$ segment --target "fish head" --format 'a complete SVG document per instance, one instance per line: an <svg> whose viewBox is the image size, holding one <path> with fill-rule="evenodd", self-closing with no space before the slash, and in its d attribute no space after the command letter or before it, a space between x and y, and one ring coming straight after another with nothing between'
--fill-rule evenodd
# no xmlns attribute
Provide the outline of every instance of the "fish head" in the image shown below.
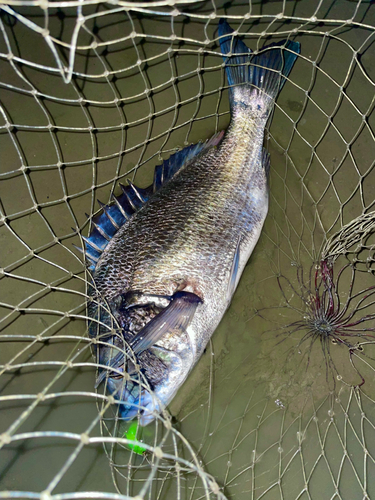
<svg viewBox="0 0 375 500"><path fill-rule="evenodd" d="M105 381L107 392L113 396L119 408L119 417L127 422L138 416L141 425L145 426L154 420L171 400L193 363L194 351L188 331L189 325L198 306L202 303L202 299L192 292L178 291L172 297L158 296L149 296L136 292L128 293L107 302L107 310L103 307L96 315L100 320L99 331L103 331L102 335L96 338L96 356L100 366L96 386ZM115 320L110 326L109 319Z"/></svg>

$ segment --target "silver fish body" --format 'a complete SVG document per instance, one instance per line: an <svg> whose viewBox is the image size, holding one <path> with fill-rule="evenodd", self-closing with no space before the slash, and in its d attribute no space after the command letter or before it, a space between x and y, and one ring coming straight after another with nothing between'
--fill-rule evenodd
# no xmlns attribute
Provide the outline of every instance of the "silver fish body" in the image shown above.
<svg viewBox="0 0 375 500"><path fill-rule="evenodd" d="M116 354L122 364L112 364L114 371L107 374L107 387L122 403L120 413L123 418L131 420L140 410L142 426L148 424L172 399L201 355L229 305L243 270L259 238L268 208L268 154L263 150L264 130L275 97L242 85L231 88L231 123L223 138L219 137L195 157L184 164L172 178L123 224L109 242L98 260L93 274L94 284L90 289L92 300L89 306L89 315L108 327L91 327L91 336L101 338L103 342L99 359L102 365L111 365L111 360ZM169 329L157 342L134 358L120 354L144 326L153 321L170 304L177 292L187 292L188 301L194 296L197 300L189 305L190 317L184 323L188 327ZM227 35L226 44L233 43L229 41L231 29L223 22L222 33ZM280 87L281 74L279 70L276 95ZM183 316L185 295L180 299ZM104 313L98 313L98 304L102 304Z"/></svg>

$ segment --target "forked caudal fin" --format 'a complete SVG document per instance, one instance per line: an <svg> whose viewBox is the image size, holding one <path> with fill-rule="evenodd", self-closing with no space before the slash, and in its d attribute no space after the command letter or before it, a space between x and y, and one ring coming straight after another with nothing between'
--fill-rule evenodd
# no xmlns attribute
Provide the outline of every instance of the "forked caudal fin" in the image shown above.
<svg viewBox="0 0 375 500"><path fill-rule="evenodd" d="M99 202L102 211L91 219L92 223L92 227L88 237L83 237L85 245L84 253L90 270L94 270L99 259L109 242L123 224L148 201L148 199L176 174L182 167L202 153L207 150L218 145L223 137L224 133L223 131L216 134L207 141L188 146L172 155L160 165L156 166L154 173L154 179L153 184L144 189L139 188L130 182L128 186L124 186L120 184L122 190L122 194L118 196L113 196L112 203L105 205ZM80 251L84 251L77 247L75 247Z"/></svg>
<svg viewBox="0 0 375 500"><path fill-rule="evenodd" d="M265 104L265 110L267 114L271 111L274 101L285 82L300 52L300 43L286 40L277 43L273 43L263 48L260 53L254 54L237 36L233 35L234 31L225 20L221 18L218 31L221 50L226 66L226 71L228 82L231 87L230 96L231 108L238 103L238 97L235 93L236 86L246 87L243 94L261 101Z"/></svg>

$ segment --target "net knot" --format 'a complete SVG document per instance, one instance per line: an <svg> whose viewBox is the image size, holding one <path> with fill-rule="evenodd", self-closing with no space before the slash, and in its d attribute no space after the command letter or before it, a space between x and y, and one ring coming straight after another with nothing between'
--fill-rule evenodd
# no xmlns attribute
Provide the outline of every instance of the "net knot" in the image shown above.
<svg viewBox="0 0 375 500"><path fill-rule="evenodd" d="M155 457L160 459L163 458L164 454L161 448L157 446L157 447L154 448L154 455L157 456Z"/></svg>

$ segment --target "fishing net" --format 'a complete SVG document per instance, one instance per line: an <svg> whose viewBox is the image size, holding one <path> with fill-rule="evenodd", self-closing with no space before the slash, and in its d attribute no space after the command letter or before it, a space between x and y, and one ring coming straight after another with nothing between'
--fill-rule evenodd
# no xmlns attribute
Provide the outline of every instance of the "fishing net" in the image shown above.
<svg viewBox="0 0 375 500"><path fill-rule="evenodd" d="M1 333L0 364L0 489L2 498L75 498L198 499L202 498L261 499L375 499L375 400L374 179L374 57L375 11L371 1L164 1L133 2L16 0L0 4L0 142ZM229 124L228 90L218 42L217 25L223 16L253 50L288 37L301 43L301 53L277 101L265 140L271 156L270 209L261 238L246 268L231 305L201 359L169 407L153 424L130 435L117 417L115 398L94 385L97 368L86 324L87 285L90 278L79 250L90 229L90 217L99 210L98 199L107 204L127 177L141 187L151 184L154 166L185 145L207 139Z"/></svg>

